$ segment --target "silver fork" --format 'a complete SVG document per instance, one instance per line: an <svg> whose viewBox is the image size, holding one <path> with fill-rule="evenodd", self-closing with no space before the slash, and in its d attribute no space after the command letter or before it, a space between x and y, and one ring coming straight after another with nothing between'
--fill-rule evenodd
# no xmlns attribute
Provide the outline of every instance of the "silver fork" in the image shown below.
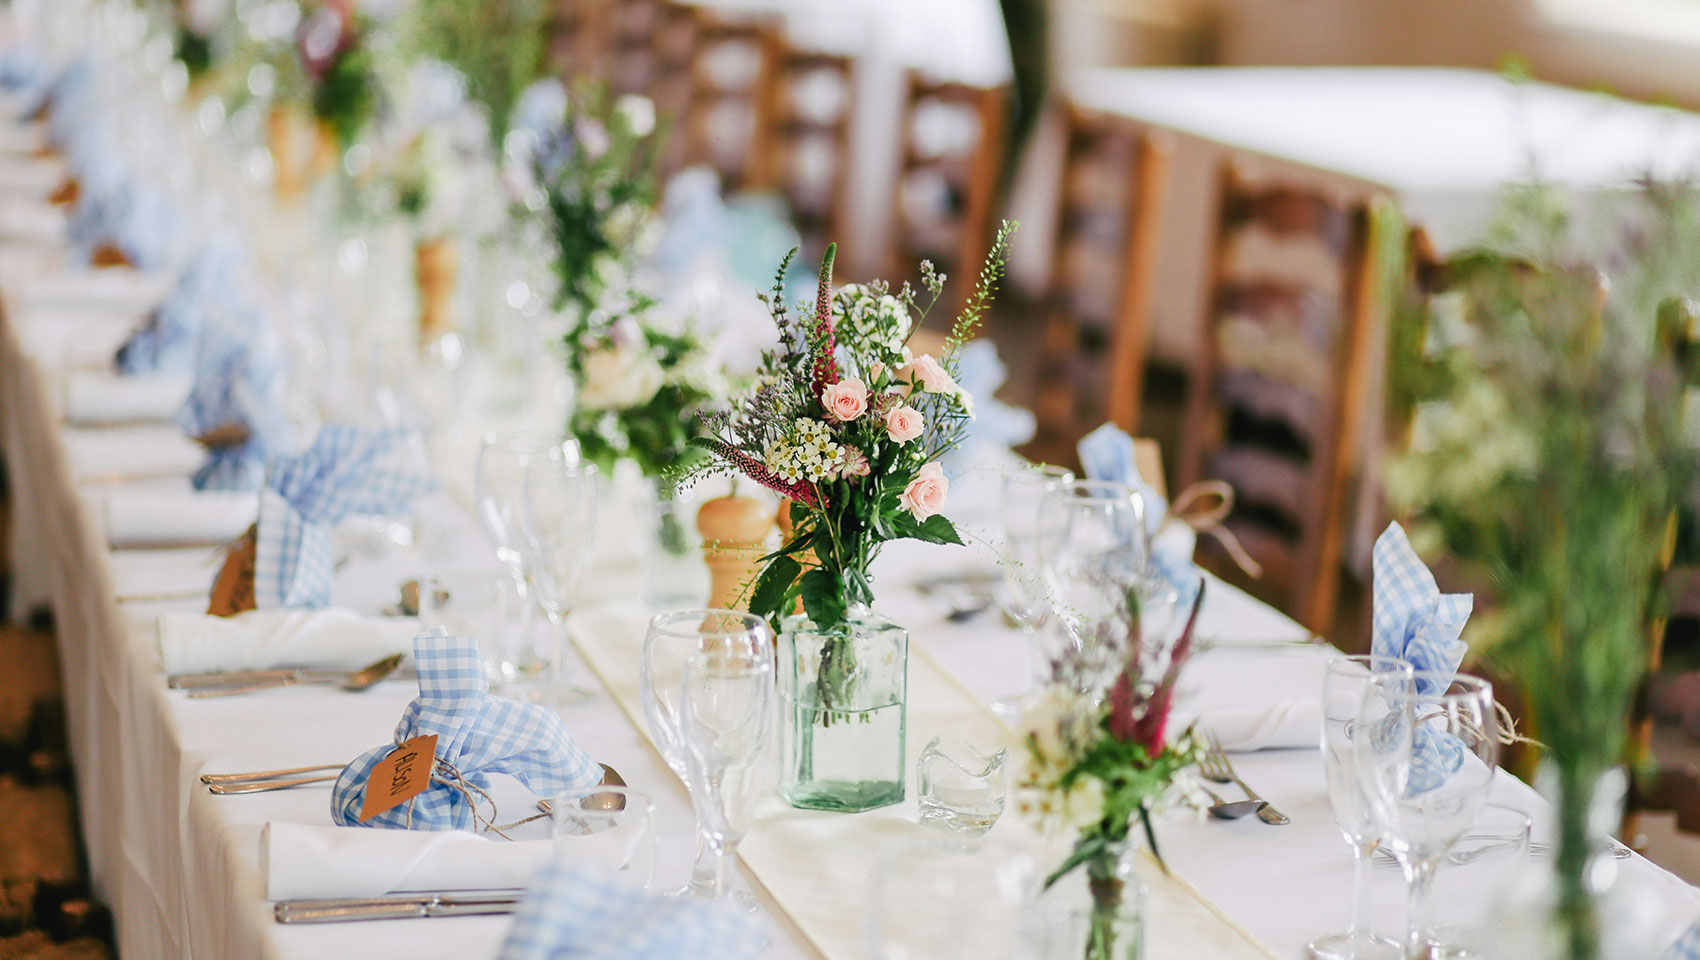
<svg viewBox="0 0 1700 960"><path fill-rule="evenodd" d="M1205 779L1222 784L1236 784L1252 801L1261 801L1265 804L1257 811L1257 817L1271 825L1284 825L1290 823L1290 818L1280 812L1249 787L1235 772L1221 747L1219 739L1214 732L1206 732L1206 749L1200 754L1199 769Z"/></svg>

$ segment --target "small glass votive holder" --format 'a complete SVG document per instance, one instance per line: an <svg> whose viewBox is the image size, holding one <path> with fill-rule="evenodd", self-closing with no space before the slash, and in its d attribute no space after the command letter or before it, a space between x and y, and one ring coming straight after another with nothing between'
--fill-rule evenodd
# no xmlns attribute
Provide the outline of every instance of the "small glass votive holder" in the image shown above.
<svg viewBox="0 0 1700 960"><path fill-rule="evenodd" d="M941 827L964 839L978 839L990 830L1004 811L1007 792L1007 749L1001 748L988 755L967 741L934 736L917 758L917 793L921 823Z"/></svg>

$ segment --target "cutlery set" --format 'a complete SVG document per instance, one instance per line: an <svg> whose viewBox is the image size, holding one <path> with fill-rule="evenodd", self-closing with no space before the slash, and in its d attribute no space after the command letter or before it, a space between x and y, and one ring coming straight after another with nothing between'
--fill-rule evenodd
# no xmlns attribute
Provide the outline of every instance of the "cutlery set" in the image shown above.
<svg viewBox="0 0 1700 960"><path fill-rule="evenodd" d="M398 653L383 658L352 672L314 670L305 668L287 668L233 672L171 675L167 679L168 688L188 691L189 698L200 699L239 695L298 685L329 685L353 692L365 690L396 674L405 655Z"/></svg>
<svg viewBox="0 0 1700 960"><path fill-rule="evenodd" d="M475 894L407 895L365 898L281 901L274 905L274 917L279 924L297 924L507 914L514 913L525 891L511 890Z"/></svg>
<svg viewBox="0 0 1700 960"><path fill-rule="evenodd" d="M1290 823L1290 819L1268 803L1237 775L1222 748L1215 732L1205 731L1205 749L1199 755L1199 771L1204 778L1215 783L1236 785L1247 797L1245 801L1225 802L1213 792L1206 790L1215 803L1208 811L1218 819L1237 819L1254 812L1267 824L1279 826Z"/></svg>
<svg viewBox="0 0 1700 960"><path fill-rule="evenodd" d="M267 792L316 783L334 781L338 773L346 764L338 764L311 766L245 773L215 774L201 774L200 781L208 786L210 793L221 795L234 795Z"/></svg>

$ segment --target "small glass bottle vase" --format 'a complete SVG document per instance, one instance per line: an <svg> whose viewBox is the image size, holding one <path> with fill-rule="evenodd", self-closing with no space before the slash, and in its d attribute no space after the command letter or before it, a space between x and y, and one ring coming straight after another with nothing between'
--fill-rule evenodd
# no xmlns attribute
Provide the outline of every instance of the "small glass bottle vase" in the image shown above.
<svg viewBox="0 0 1700 960"><path fill-rule="evenodd" d="M1023 924L1024 956L1050 960L1141 960L1144 956L1145 890L1138 878L1135 861L1142 847L1132 840L1111 844L1104 853L1076 867L1030 905Z"/></svg>
<svg viewBox="0 0 1700 960"><path fill-rule="evenodd" d="M779 792L796 808L858 812L901 802L905 798L906 756L907 631L864 607L852 607L843 622L829 630L819 630L807 616L799 614L783 618L778 639L779 747Z"/></svg>
<svg viewBox="0 0 1700 960"><path fill-rule="evenodd" d="M706 602L709 594L709 578L702 554L702 543L696 527L696 516L699 505L689 491L676 491L660 480L650 479L648 483L646 503L650 522L650 535L645 546L646 602L653 609L673 609L698 606Z"/></svg>

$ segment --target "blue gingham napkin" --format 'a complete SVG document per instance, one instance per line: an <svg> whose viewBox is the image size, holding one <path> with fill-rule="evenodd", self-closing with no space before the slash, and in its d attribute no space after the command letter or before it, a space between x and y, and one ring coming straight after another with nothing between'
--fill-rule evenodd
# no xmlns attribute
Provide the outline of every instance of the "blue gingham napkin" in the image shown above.
<svg viewBox="0 0 1700 960"><path fill-rule="evenodd" d="M48 111L46 122L48 141L62 152L66 145L77 133L93 124L101 108L96 86L96 76L93 58L85 54L74 59L58 72L45 89L43 101L36 109L45 106Z"/></svg>
<svg viewBox="0 0 1700 960"><path fill-rule="evenodd" d="M1700 960L1700 920L1689 927L1669 949L1663 956L1663 960Z"/></svg>
<svg viewBox="0 0 1700 960"><path fill-rule="evenodd" d="M334 561L332 529L350 515L394 516L407 512L415 496L433 489L435 481L425 464L419 433L405 428L372 429L346 425L326 425L308 449L296 455L273 457L267 465L266 487L261 491L256 552L255 593L259 609L283 607L323 607L329 603Z"/></svg>
<svg viewBox="0 0 1700 960"><path fill-rule="evenodd" d="M1457 672L1468 646L1459 638L1474 605L1472 594L1441 594L1432 574L1417 556L1400 524L1393 522L1376 541L1372 556L1372 653L1406 660L1418 671L1431 671L1451 676ZM1465 746L1454 737L1420 725L1415 731L1408 793L1422 793L1444 784L1467 760ZM1437 696L1445 692L1451 681L1420 677L1415 691L1422 696Z"/></svg>
<svg viewBox="0 0 1700 960"><path fill-rule="evenodd" d="M241 444L210 449L208 460L192 479L197 489L257 489L262 483L267 459L290 448L290 430L284 411L283 352L265 315L248 305L232 303L226 308L204 314L195 342L192 391L173 421L192 438L238 423L247 429L248 440Z"/></svg>
<svg viewBox="0 0 1700 960"><path fill-rule="evenodd" d="M116 356L117 370L126 375L163 373L192 375L195 367L197 339L209 313L233 314L243 310L237 277L243 258L240 243L233 238L221 238L202 244L192 255L169 294L153 312L148 323L134 332L120 348Z"/></svg>
<svg viewBox="0 0 1700 960"><path fill-rule="evenodd" d="M1136 490L1143 500L1145 519L1152 549L1151 570L1177 592L1179 610L1190 610L1202 582L1202 576L1193 562L1192 550L1196 540L1190 537L1159 538L1169 503L1141 476L1137 463L1133 438L1113 424L1105 423L1084 436L1076 446L1085 474L1093 480L1121 483Z"/></svg>
<svg viewBox="0 0 1700 960"><path fill-rule="evenodd" d="M492 696L476 642L472 638L451 636L440 626L414 639L414 656L418 672L419 696L408 705L391 742L369 749L342 770L333 789L330 814L338 825L430 830L473 830L479 821L503 823L524 819L532 810L493 811L477 791L489 791L492 774L509 774L538 796L551 797L570 791L587 791L602 781L603 769L570 738L560 717L550 708ZM434 734L438 737L432 781L417 797L363 822L358 819L370 772L400 744L415 737ZM466 793L451 784L457 774L480 804L476 812Z"/></svg>
<svg viewBox="0 0 1700 960"><path fill-rule="evenodd" d="M78 172L81 192L68 220L71 262L87 265L97 249L107 244L121 252L133 266L151 272L171 269L182 261L188 243L187 223L164 190L124 172L103 172L95 176L87 165Z"/></svg>
<svg viewBox="0 0 1700 960"><path fill-rule="evenodd" d="M990 339L977 339L962 346L955 356L956 365L955 378L957 384L973 398L975 416L967 425L963 441L959 446L945 455L945 469L952 474L959 474L966 468L975 452L990 449L1009 449L1032 440L1036 427L1035 417L1030 411L1001 402L994 396L1007 377L1008 369Z"/></svg>
<svg viewBox="0 0 1700 960"><path fill-rule="evenodd" d="M26 112L33 112L54 79L52 66L47 57L37 45L25 43L15 43L0 54L0 88L18 95Z"/></svg>
<svg viewBox="0 0 1700 960"><path fill-rule="evenodd" d="M765 950L767 939L760 920L729 903L691 898L653 895L572 864L556 862L543 869L518 910L499 960L670 960L687 957L720 960L753 960Z"/></svg>

